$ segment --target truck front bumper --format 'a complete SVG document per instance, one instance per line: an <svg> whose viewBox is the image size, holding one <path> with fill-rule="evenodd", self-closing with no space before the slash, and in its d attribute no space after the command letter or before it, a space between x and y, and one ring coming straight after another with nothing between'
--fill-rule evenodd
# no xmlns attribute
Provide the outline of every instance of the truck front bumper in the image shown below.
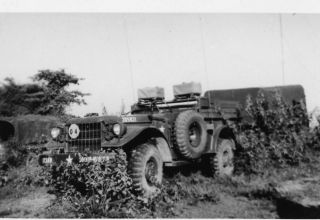
<svg viewBox="0 0 320 220"><path fill-rule="evenodd" d="M74 163L95 162L106 162L110 160L112 158L114 158L114 154L108 154L102 153L100 154L82 155L79 153L70 153L52 154L48 153L50 154L41 154L38 159L39 165L44 166L58 165L65 162L66 163L70 165Z"/></svg>

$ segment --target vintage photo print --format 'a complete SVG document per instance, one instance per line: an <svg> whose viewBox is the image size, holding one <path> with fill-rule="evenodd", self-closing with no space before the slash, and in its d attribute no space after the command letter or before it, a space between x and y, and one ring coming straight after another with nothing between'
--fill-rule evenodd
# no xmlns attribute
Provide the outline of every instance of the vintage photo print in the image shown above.
<svg viewBox="0 0 320 220"><path fill-rule="evenodd" d="M0 80L0 218L249 218L312 218L320 218L320 150L320 86L320 15L316 4L272 4L264 7L260 4L234 0L232 4L203 1L199 3L189 0L182 4L136 1L110 4L97 1L68 1L63 4L47 3L32 1L27 5L19 0L14 2L0 1Z"/></svg>

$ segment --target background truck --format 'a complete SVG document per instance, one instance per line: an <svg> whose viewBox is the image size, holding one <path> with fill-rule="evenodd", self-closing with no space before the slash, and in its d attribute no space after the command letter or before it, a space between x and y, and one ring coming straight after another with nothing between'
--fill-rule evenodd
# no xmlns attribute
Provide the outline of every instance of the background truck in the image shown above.
<svg viewBox="0 0 320 220"><path fill-rule="evenodd" d="M146 88L138 90L138 102L131 106L131 113L120 116L100 116L70 119L64 126L53 128L51 132L52 136L56 141L65 142L65 148L52 149L49 153L40 155L39 160L40 165L49 165L58 164L64 161L68 163L94 162L108 160L111 155L109 151L116 148L121 148L127 153L128 167L128 173L132 179L134 188L137 192L147 197L152 195L156 191L158 184L161 184L163 175L163 167L179 166L189 163L202 162L206 164L206 172L210 175L231 175L234 169L234 151L239 144L231 124L244 120L245 113L244 108L246 97L249 95L255 98L259 91L267 95L277 91L284 94L290 101L299 102L305 100L302 86L294 86L263 88L255 88L232 90L214 90L205 92L201 97L201 85L197 83L185 83L174 86L174 99L170 101L164 100L164 90L158 87L152 88Z"/></svg>

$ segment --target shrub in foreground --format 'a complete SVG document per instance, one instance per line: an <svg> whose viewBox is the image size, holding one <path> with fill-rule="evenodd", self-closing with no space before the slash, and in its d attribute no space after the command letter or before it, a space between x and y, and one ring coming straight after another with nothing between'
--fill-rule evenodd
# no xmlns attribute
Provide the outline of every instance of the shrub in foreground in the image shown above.
<svg viewBox="0 0 320 220"><path fill-rule="evenodd" d="M175 202L187 198L194 204L200 201L215 202L219 200L218 194L208 181L207 185L202 177L196 176L189 178L178 175L170 179L165 179L163 183L159 188L159 192L151 198L147 199L136 195L132 187L132 180L127 174L127 164L126 155L123 150L118 149L111 152L115 156L106 162L91 163L93 162L68 165L65 163L53 168L47 176L54 188L56 195L69 202L77 217L89 218L110 217L124 218L137 217L145 218L146 217L170 217L175 216L174 209Z"/></svg>
<svg viewBox="0 0 320 220"><path fill-rule="evenodd" d="M49 176L48 177L54 187L56 194L69 201L73 206L75 213L79 213L79 217L99 217L104 216L110 218L113 212L117 211L117 214L123 217L130 217L132 213L130 210L134 196L132 192L132 181L127 174L126 169L127 164L126 159L126 154L121 150L117 150L111 154L115 157L105 162L93 162L74 164L69 165L64 163L57 167L53 167ZM119 213L123 210L123 213Z"/></svg>

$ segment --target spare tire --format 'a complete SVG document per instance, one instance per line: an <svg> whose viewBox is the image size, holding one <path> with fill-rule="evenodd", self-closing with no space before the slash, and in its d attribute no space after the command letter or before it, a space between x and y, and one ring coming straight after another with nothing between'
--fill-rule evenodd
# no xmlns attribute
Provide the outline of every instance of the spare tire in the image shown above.
<svg viewBox="0 0 320 220"><path fill-rule="evenodd" d="M189 159L195 159L200 157L204 151L206 146L207 138L206 124L204 120L202 115L192 110L186 110L188 111L181 112L176 119L174 133L175 131L176 144L178 151L185 157Z"/></svg>

